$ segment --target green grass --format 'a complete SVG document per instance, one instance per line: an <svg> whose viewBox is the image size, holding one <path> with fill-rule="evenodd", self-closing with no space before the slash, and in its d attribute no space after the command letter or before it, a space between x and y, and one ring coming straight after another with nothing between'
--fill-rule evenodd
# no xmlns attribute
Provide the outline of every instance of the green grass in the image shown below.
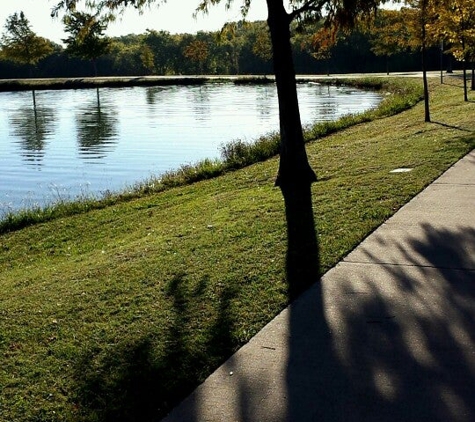
<svg viewBox="0 0 475 422"><path fill-rule="evenodd" d="M157 420L238 347L246 342L287 304L285 272L286 232L282 195L273 185L278 163L276 157L221 176L139 197L85 212L59 217L0 235L0 421L140 421ZM361 240L459 158L475 147L474 103L463 103L461 86L432 84L432 124L424 123L422 104L396 115L353 126L307 145L308 156L320 180L313 185L313 203L323 272L334 265ZM392 168L413 167L410 173L390 174Z"/></svg>
<svg viewBox="0 0 475 422"><path fill-rule="evenodd" d="M280 137L278 133L269 133L250 143L237 139L221 147L222 160L205 159L192 165L184 165L177 169L165 173L158 178L154 177L139 183L119 193L105 195L100 198L89 197L79 198L74 201L60 201L44 207L27 207L21 211L9 212L0 217L0 233L16 230L34 224L95 209L100 209L107 206L149 194L160 192L170 188L189 184L219 176L227 172L236 170L266 160L279 154ZM319 139L332 133L357 124L396 114L409 108L416 104L422 98L422 89L418 83L412 80L369 78L355 80L342 80L322 81L322 83L345 83L361 88L379 90L387 95L378 107L359 114L344 116L336 121L318 123L305 128L304 135L307 142ZM256 84L261 78L238 78Z"/></svg>

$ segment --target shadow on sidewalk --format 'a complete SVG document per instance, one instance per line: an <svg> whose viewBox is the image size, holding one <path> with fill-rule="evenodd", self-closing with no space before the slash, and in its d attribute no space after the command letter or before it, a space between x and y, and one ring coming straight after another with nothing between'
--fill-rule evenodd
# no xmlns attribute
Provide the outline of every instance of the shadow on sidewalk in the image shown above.
<svg viewBox="0 0 475 422"><path fill-rule="evenodd" d="M411 238L407 249L394 244L405 257L406 265L385 264L381 265L345 263L340 264L331 278L312 293L312 300L305 300L306 304L294 310L292 318L291 356L288 367L289 411L287 421L475 421L475 228L463 227L452 231L425 224L423 228L424 238ZM320 322L322 301L327 323ZM301 327L302 321L314 320L313 326ZM297 357L300 364L295 365L292 357ZM385 239L379 239L383 247ZM366 250L367 257L372 253Z"/></svg>
<svg viewBox="0 0 475 422"><path fill-rule="evenodd" d="M263 422L326 422L475 421L475 228L463 227L453 230L424 225L421 236L408 238L404 244L392 245L404 258L405 265L340 263L332 272L331 276L315 283L319 273L318 245L313 216L310 188L296 197L285 195L288 233L287 273L290 297L294 298L312 284L289 308L285 334L288 342L282 360L264 364L267 359L273 359L276 351L264 344L255 351L255 358L242 361L230 359L221 374L230 381L222 385L230 389L216 398L198 394L187 398L185 417L177 416L173 420L184 422L218 421ZM162 385L161 378L171 380L175 366L186 365L192 372L205 363L211 350L196 351L187 347L181 327L186 325L187 311L184 299L187 287L185 277L178 277L170 283L169 292L177 316L176 325L165 342L169 345L169 353L159 362L155 361L147 341L128 350L121 350L99 369L92 367L90 372L77 374L83 384L82 406L105 409L97 421L156 421L164 409L157 409L158 402L167 404L167 397L185 396L194 386L183 380L176 380L176 386ZM213 330L222 348L233 347L227 334L232 323L226 309L235 292L224 290L221 311ZM104 384L110 369L114 367L124 359L126 369L108 385ZM202 280L201 286L194 293L197 300L204 300L208 281ZM214 419L203 419L203 408L216 408ZM84 371L94 357L86 356L79 368ZM114 397L111 403L99 402L104 397ZM361 246L363 252L369 258L373 252ZM386 240L380 237L379 242L384 248Z"/></svg>

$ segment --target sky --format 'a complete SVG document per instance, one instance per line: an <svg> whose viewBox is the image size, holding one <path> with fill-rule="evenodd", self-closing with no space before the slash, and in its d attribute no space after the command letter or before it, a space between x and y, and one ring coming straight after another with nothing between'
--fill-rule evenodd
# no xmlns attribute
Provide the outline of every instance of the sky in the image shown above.
<svg viewBox="0 0 475 422"><path fill-rule="evenodd" d="M166 4L149 8L141 15L134 8L129 8L125 14L109 27L106 35L115 36L144 33L146 29L165 30L171 33L195 33L200 30L209 31L219 30L226 22L240 20L240 14L239 7L241 0L235 0L236 6L233 10L225 11L224 1L219 5L211 7L208 15L199 15L195 20L192 16L200 0L169 0ZM66 37L63 31L63 25L60 20L51 18L50 13L52 7L56 4L58 0L0 0L0 33L4 33L4 26L7 18L14 13L23 11L30 23L32 29L36 34L61 44L61 39ZM266 0L253 0L248 20L265 20L267 17Z"/></svg>
<svg viewBox="0 0 475 422"><path fill-rule="evenodd" d="M232 10L226 11L224 5L225 1L216 6L212 6L208 15L198 14L197 19L193 18L193 14L200 0L168 0L165 4L158 6L154 5L141 14L130 6L123 16L110 25L106 33L110 36L118 36L130 34L142 34L148 29L169 31L171 33L195 33L200 30L207 31L215 31L221 29L226 22L241 20L239 7L243 0L234 0L235 6ZM59 18L53 19L50 15L51 9L59 0L0 0L0 33L4 33L4 26L7 18L14 13L23 11L30 23L33 31L38 35L51 40L59 44L64 44L60 41L67 36L63 31L63 25ZM267 19L267 13L266 0L252 0L251 7L247 20L251 21Z"/></svg>

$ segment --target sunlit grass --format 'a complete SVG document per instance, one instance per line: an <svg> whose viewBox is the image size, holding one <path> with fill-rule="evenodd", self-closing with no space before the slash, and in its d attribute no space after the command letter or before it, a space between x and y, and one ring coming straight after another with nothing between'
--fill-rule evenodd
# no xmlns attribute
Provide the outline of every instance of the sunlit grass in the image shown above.
<svg viewBox="0 0 475 422"><path fill-rule="evenodd" d="M279 152L280 137L278 133L270 133L260 137L253 142L247 142L237 139L226 144L221 147L221 159L205 159L193 164L183 165L177 169L166 172L158 177L152 177L118 193L109 193L100 197L83 195L70 202L59 196L56 201L44 207L32 206L26 206L19 211L6 211L4 215L0 215L0 233L19 229L24 227L64 216L80 213L94 209L100 209L115 203L128 200L152 193L156 193L170 188L184 185L208 179L275 157ZM411 80L370 78L356 80L352 79L348 80L320 81L324 83L333 83L354 85L359 88L374 89L386 93L386 97L378 107L359 114L344 116L335 121L317 123L306 127L304 133L306 141L313 141L354 125L399 113L413 106L421 99L422 91L420 84ZM250 83L256 83L256 79L239 78Z"/></svg>
<svg viewBox="0 0 475 422"><path fill-rule="evenodd" d="M106 199L102 209L81 210L76 215L51 215L50 220L0 235L0 419L7 421L156 421L241 345L247 341L287 304L285 267L286 231L282 194L273 185L279 159L272 158L217 177L122 201ZM424 123L422 103L394 116L352 126L307 145L308 156L319 180L313 187L313 203L320 250L322 273L331 267L367 235L442 172L475 146L474 104L462 102L460 86L432 84L432 124ZM413 167L410 173L390 174L392 168ZM206 171L213 174L213 162L209 162Z"/></svg>

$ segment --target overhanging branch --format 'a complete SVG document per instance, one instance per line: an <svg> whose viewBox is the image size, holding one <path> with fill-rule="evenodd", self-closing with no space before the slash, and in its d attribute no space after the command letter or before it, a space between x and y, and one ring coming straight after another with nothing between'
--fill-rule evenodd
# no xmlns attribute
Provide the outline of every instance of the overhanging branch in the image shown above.
<svg viewBox="0 0 475 422"><path fill-rule="evenodd" d="M301 7L297 9L296 9L289 14L290 20L291 21L292 21L296 18L308 12L321 13L321 11L327 1L328 0L309 0Z"/></svg>

